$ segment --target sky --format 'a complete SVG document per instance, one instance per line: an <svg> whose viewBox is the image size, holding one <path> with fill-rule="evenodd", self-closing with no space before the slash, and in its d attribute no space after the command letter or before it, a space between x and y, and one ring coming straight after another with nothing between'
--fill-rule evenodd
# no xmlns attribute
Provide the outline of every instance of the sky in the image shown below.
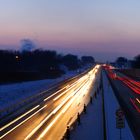
<svg viewBox="0 0 140 140"><path fill-rule="evenodd" d="M140 51L140 0L0 0L0 49L20 49L20 40L25 39L30 39L35 42L38 48L51 49L56 50L61 53L72 53L80 56L83 55L91 55L95 57L98 61L115 60L119 56L124 56L130 58L130 59L137 55Z"/></svg>

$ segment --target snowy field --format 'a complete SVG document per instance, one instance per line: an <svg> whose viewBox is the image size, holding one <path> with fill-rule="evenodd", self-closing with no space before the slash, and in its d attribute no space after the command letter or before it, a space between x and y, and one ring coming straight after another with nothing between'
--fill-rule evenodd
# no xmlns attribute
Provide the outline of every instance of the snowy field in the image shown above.
<svg viewBox="0 0 140 140"><path fill-rule="evenodd" d="M64 80L65 79L72 77L76 75L77 75L77 71L71 71L59 78L55 79L39 80L35 81L23 82L11 84L5 85L1 85L0 88L0 110L11 105L11 104L15 103L20 100L28 98L28 97L36 94L40 92L44 91L48 89L55 84L56 84Z"/></svg>

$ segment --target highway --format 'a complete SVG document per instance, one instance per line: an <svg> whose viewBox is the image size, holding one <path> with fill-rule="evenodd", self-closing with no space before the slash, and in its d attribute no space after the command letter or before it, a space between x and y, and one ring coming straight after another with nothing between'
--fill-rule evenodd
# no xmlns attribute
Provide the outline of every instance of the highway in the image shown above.
<svg viewBox="0 0 140 140"><path fill-rule="evenodd" d="M60 140L63 136L66 130L66 127L72 123L76 119L78 111L80 113L81 113L85 104L88 104L91 95L92 97L97 88L99 84L100 78L100 66L96 65L94 68L72 81L65 83L62 84L61 87L54 92L53 91L49 97L43 98L41 102L26 112L25 112L16 118L6 124L0 128L0 139L5 140L56 140Z"/></svg>
<svg viewBox="0 0 140 140"><path fill-rule="evenodd" d="M140 82L130 78L122 74L115 70L109 69L111 68L106 68L107 73L112 85L115 92L115 94L120 104L124 111L129 124L132 131L134 135L136 140L138 139L139 140L140 138Z"/></svg>

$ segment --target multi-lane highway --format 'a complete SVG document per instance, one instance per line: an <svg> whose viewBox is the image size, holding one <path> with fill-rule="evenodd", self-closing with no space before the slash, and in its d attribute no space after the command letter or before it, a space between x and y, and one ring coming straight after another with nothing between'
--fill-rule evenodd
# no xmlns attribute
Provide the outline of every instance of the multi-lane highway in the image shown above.
<svg viewBox="0 0 140 140"><path fill-rule="evenodd" d="M51 95L45 98L43 98L41 102L32 108L31 108L26 112L22 113L22 114L11 121L4 125L0 128L0 139L5 140L47 140L58 140L62 138L66 130L67 125L69 125L76 119L77 115L78 112L82 112L84 105L88 103L90 96L93 96L94 92L96 89L99 83L100 75L100 66L97 64L94 68L78 77L75 80L62 84L60 88L56 91L51 93Z"/></svg>
<svg viewBox="0 0 140 140"><path fill-rule="evenodd" d="M113 70L108 67L106 69L107 73L112 85L115 92L116 96L118 99L120 104L125 112L125 114L128 120L128 122L134 135L136 139L140 139L140 82L130 78L122 74L117 71Z"/></svg>

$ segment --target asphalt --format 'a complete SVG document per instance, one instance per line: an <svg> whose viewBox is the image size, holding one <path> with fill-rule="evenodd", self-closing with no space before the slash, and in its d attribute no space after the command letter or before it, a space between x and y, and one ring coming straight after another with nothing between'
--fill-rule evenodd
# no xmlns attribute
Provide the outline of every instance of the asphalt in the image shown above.
<svg viewBox="0 0 140 140"><path fill-rule="evenodd" d="M91 74L95 73L94 69L90 75L89 73L90 71L86 72L75 78L70 80L66 83L65 81L59 86L57 90L52 91L51 95L54 94L54 96L48 96L44 98L43 99L40 103L32 108L34 110L24 116L17 121L3 129L2 128L4 127L1 127L2 130L0 134L2 140L33 140L37 139L48 140L59 140L63 135L66 129L67 124L71 119L74 116L81 110L83 109L83 105L89 101L90 93L90 88L93 87L93 82L96 89L98 85L94 83L95 79L93 78L98 77L97 73L95 77ZM25 112L21 114L22 116ZM7 124L11 122L10 120ZM21 116L16 117L17 118Z"/></svg>
<svg viewBox="0 0 140 140"><path fill-rule="evenodd" d="M111 81L111 84L113 88L115 95L117 98L121 106L124 111L130 127L136 140L140 140L140 114L132 104L130 100L130 98L135 98L133 99L137 98L140 99L140 95L139 95L135 93L127 86L121 81L120 80L110 79L108 76L110 83Z"/></svg>

